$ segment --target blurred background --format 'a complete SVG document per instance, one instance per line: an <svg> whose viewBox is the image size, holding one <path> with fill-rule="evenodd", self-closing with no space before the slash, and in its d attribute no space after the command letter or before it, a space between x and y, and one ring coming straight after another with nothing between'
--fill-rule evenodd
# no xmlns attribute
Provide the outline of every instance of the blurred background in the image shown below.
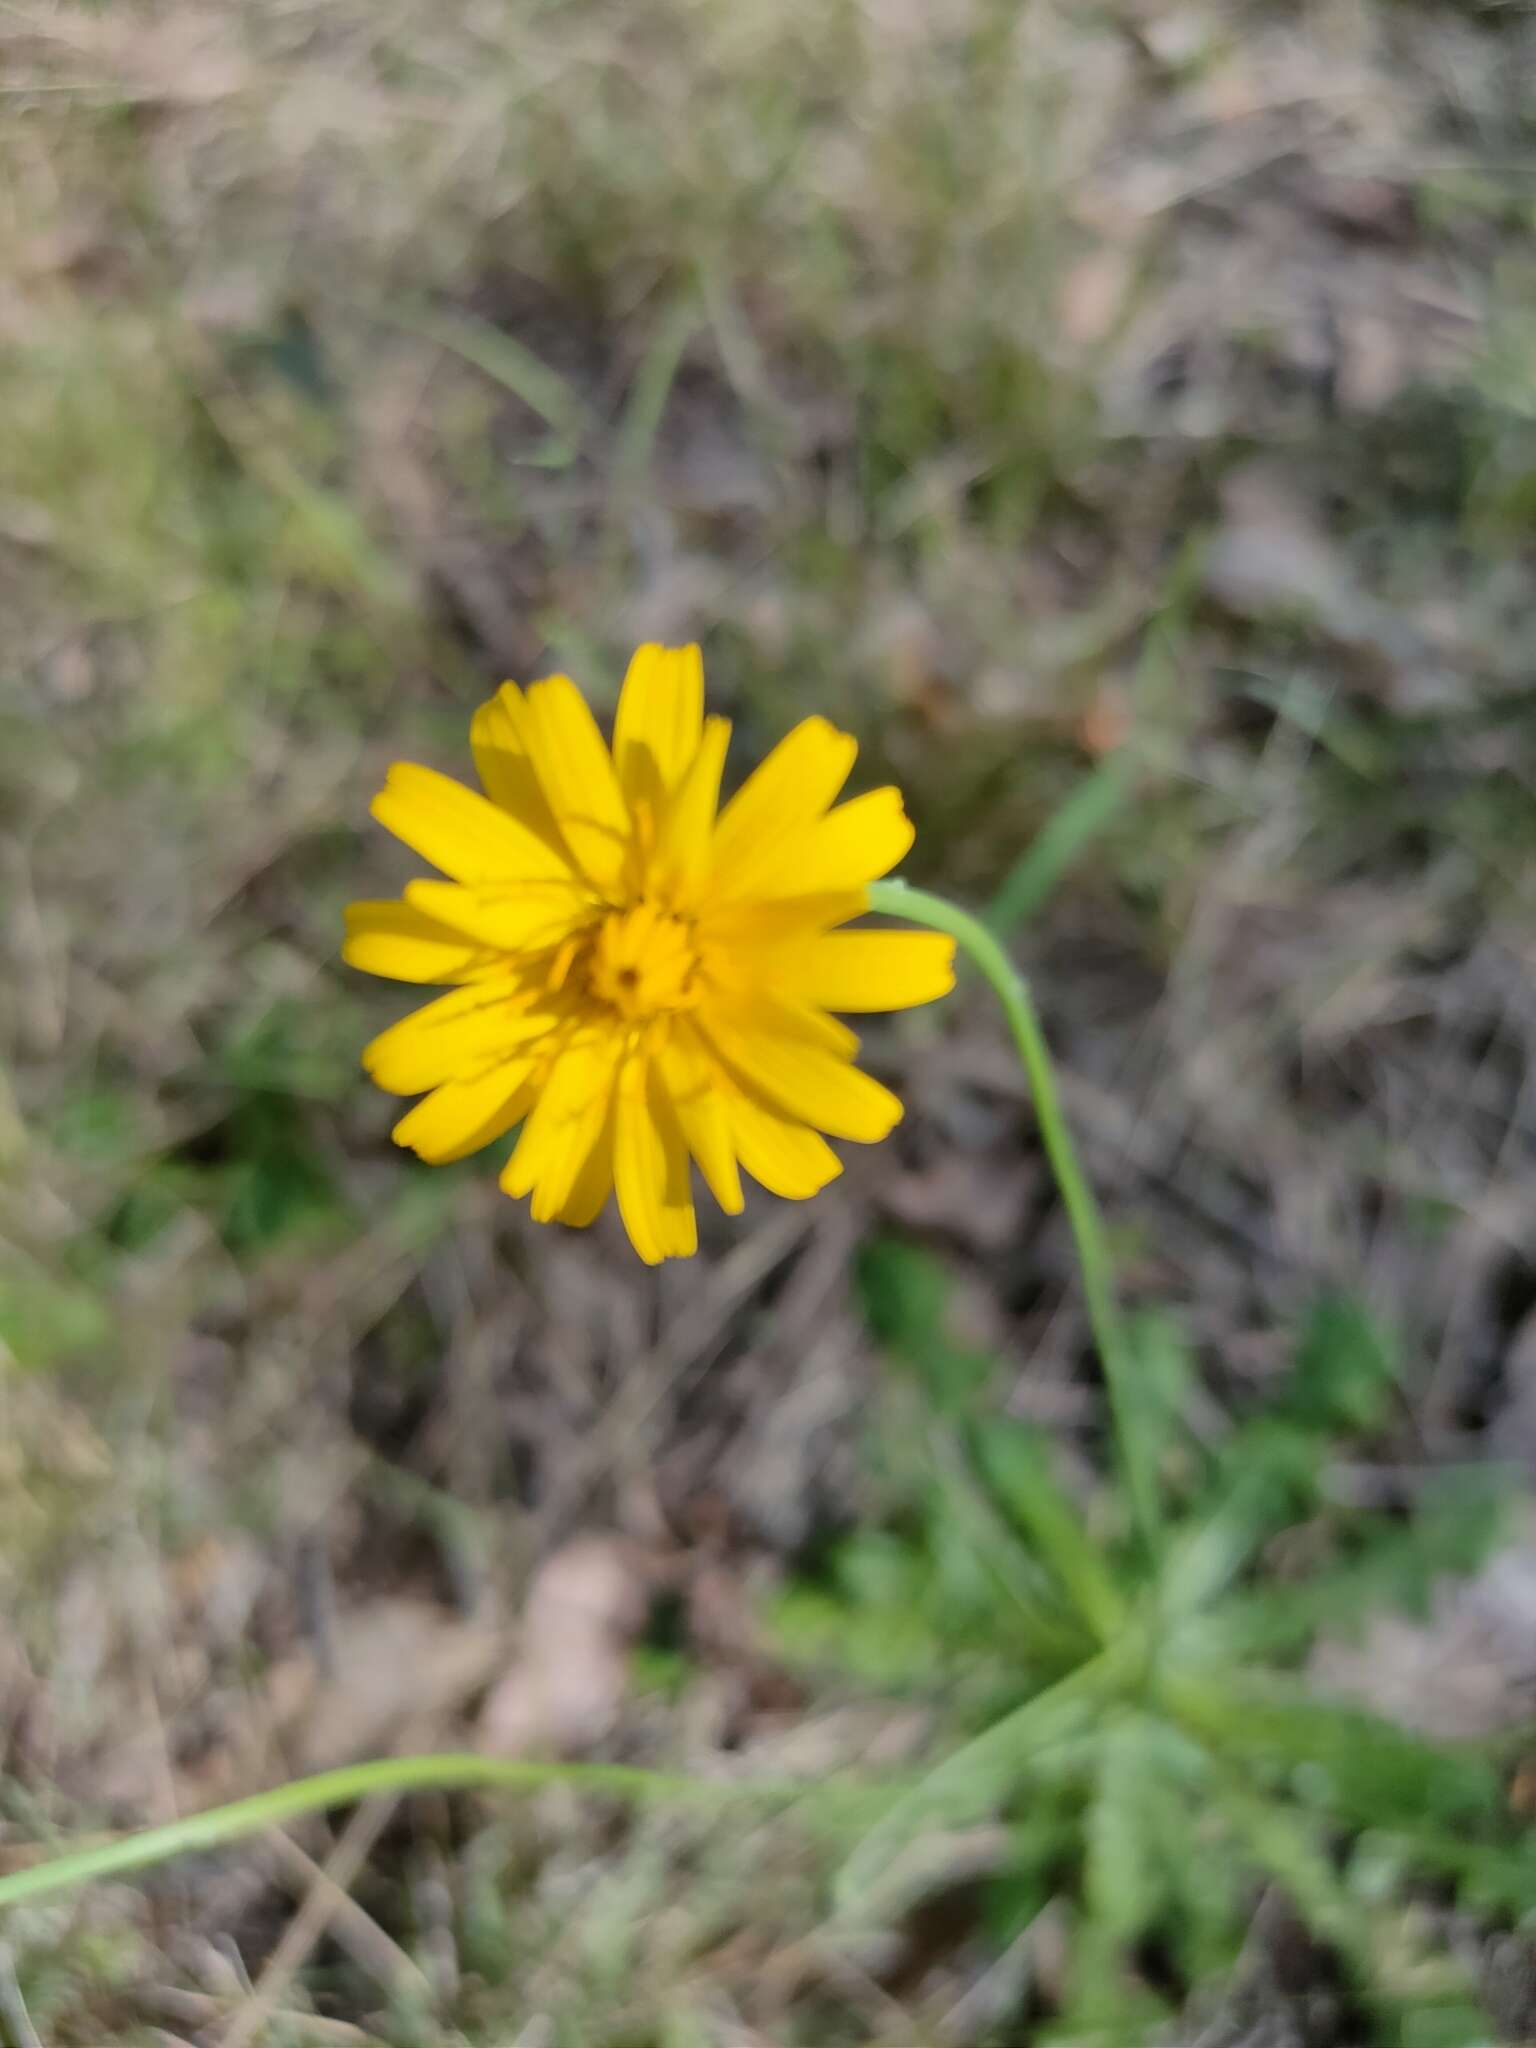
<svg viewBox="0 0 1536 2048"><path fill-rule="evenodd" d="M1536 22L1523 5L1230 0L564 0L9 0L0 11L0 1462L0 1865L51 1839L161 1819L338 1761L451 1744L820 1778L938 1755L1007 1697L1007 1605L960 1583L922 1457L948 1401L1046 1434L1061 1479L1112 1527L1099 1395L1069 1243L996 1009L978 990L866 1037L908 1119L816 1202L707 1220L697 1261L648 1274L616 1230L542 1231L496 1190L494 1157L430 1171L396 1150L357 1053L409 1001L338 963L340 907L414 871L365 813L391 759L468 772L467 717L500 680L569 670L606 711L636 641L698 639L742 769L812 709L860 735L859 787L899 780L919 829L907 873L992 913L1036 987L1087 1166L1107 1211L1145 1367L1202 1457L1290 1399L1305 1482L1255 1570L1277 1599L1322 1558L1351 1570L1286 1640L1305 1683L1444 1739L1519 1729L1536 1669L1536 1562L1517 1498L1536 1446L1536 712L1530 567L1536 506ZM324 2041L602 2048L1064 2041L1081 1997L1080 1805L1058 1799L1046 1835L988 1821L929 1844L851 1932L828 1918L836 1831L652 1811L635 1820L548 1796L385 1804L14 1916L0 1960L0 2025L12 2043ZM1280 1886L1255 1880L1206 1903L1127 1909L1125 1979L1173 2040L1221 2048L1319 2048L1374 2039L1337 1957ZM1383 1965L1421 1938L1469 1984L1462 2041L1536 2036L1536 1966L1515 1907L1360 1875Z"/></svg>

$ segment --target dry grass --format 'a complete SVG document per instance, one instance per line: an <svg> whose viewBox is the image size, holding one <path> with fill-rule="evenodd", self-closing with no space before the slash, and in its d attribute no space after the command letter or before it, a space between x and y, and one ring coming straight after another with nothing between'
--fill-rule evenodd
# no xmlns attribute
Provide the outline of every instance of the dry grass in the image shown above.
<svg viewBox="0 0 1536 2048"><path fill-rule="evenodd" d="M13 1638L0 1674L14 1830L159 1812L281 1772L330 1696L345 1749L398 1738L348 1628L406 1598L461 1632L504 1627L538 1562L585 1530L618 1530L680 1615L683 1648L607 1739L711 1769L724 1747L805 1739L828 1769L850 1742L763 1657L747 1618L758 1584L868 1504L859 1425L879 1371L847 1280L855 1247L890 1225L941 1249L977 1331L1010 1363L1014 1403L1092 1440L1076 1291L1017 1091L984 1008L875 1040L914 1104L899 1143L803 1216L761 1202L690 1271L644 1281L606 1230L574 1242L531 1230L482 1170L411 1171L354 1066L384 1000L334 963L339 904L388 886L391 856L361 825L380 767L400 753L460 766L466 712L498 677L568 663L602 696L635 638L696 634L750 752L811 705L849 722L912 793L922 871L982 899L1084 779L1117 749L1136 786L1020 941L1067 1064L1070 1100L1139 1293L1182 1308L1208 1370L1211 1429L1276 1371L1299 1307L1330 1282L1384 1307L1404 1332L1411 1394L1395 1458L1531 1451L1533 923L1532 506L1530 19L1521 9L954 4L695 1L78 7L19 3L0 10L0 855L0 1334L9 1348L0 1567ZM528 1821L426 1811L389 1830L358 1898L429 1976L433 2017L382 2008L354 1953L310 1955L290 2038L560 2042L899 2041L953 2009L946 2041L990 2040L985 1946L970 1927L844 1952L818 1932L816 1856L802 1844L611 1832L558 1809ZM15 1989L44 2039L224 2039L292 1908L269 1869L221 1870L20 1925ZM475 1700L470 1677L426 1705L445 1729Z"/></svg>

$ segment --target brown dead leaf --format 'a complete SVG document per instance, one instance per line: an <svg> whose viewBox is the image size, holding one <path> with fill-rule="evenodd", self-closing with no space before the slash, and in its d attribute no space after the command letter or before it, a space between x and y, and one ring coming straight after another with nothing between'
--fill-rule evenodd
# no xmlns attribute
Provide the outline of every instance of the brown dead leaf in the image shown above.
<svg viewBox="0 0 1536 2048"><path fill-rule="evenodd" d="M868 633L868 656L880 667L892 702L916 715L924 724L940 729L953 722L959 703L946 671L944 638L935 619L921 602L907 594L893 591L880 605Z"/></svg>
<svg viewBox="0 0 1536 2048"><path fill-rule="evenodd" d="M82 9L64 9L49 19L48 36L70 50L85 64L106 66L114 75L113 84L123 97L143 106L204 106L226 99L244 88L252 74L251 64L234 40L233 26L215 11L184 9L155 20L123 19Z"/></svg>
<svg viewBox="0 0 1536 2048"><path fill-rule="evenodd" d="M1174 73L1181 72L1208 57L1217 32L1209 9L1159 6L1142 9L1141 17L1133 22L1132 32L1147 55L1161 68Z"/></svg>
<svg viewBox="0 0 1536 2048"><path fill-rule="evenodd" d="M339 1616L332 1637L330 1674L323 1677L310 1656L284 1661L269 1674L268 1695L277 1719L289 1723L294 1754L304 1770L325 1769L399 1746L403 1739L431 1739L414 1734L460 1711L493 1671L503 1644L496 1631L457 1618L421 1600L387 1597Z"/></svg>
<svg viewBox="0 0 1536 2048"><path fill-rule="evenodd" d="M1501 1550L1470 1580L1444 1586L1437 1593L1427 1623L1386 1615L1375 1620L1359 1643L1321 1643L1311 1659L1311 1674L1322 1688L1362 1704L1412 1730L1440 1740L1480 1740L1529 1720L1536 1665L1530 1647L1536 1640L1536 1545L1526 1543Z"/></svg>
<svg viewBox="0 0 1536 2048"><path fill-rule="evenodd" d="M1314 212L1330 225L1363 238L1400 242L1411 238L1416 224L1411 187L1385 178L1332 176L1318 173L1310 179L1307 197Z"/></svg>
<svg viewBox="0 0 1536 2048"><path fill-rule="evenodd" d="M946 1151L925 1167L893 1176L880 1191L884 1207L903 1224L917 1230L941 1230L977 1249L994 1251L1018 1240L1025 1221L1036 1178L1028 1160L952 1151Z"/></svg>
<svg viewBox="0 0 1536 2048"><path fill-rule="evenodd" d="M53 1746L48 1694L31 1663L21 1641L0 1624L0 1759L13 1774L47 1763Z"/></svg>
<svg viewBox="0 0 1536 2048"><path fill-rule="evenodd" d="M1335 383L1336 395L1341 409L1355 414L1380 411L1407 386L1414 368L1408 333L1403 324L1372 308L1347 307L1338 314L1339 357Z"/></svg>
<svg viewBox="0 0 1536 2048"><path fill-rule="evenodd" d="M804 1687L773 1652L772 1645L759 1620L759 1602L752 1585L739 1566L704 1561L691 1573L687 1597L689 1638L715 1671L731 1680L737 1717L775 1716L803 1708L806 1698ZM740 1718L734 1732L741 1740L748 1720Z"/></svg>
<svg viewBox="0 0 1536 2048"><path fill-rule="evenodd" d="M1233 617L1258 623L1290 622L1314 632L1351 660L1355 678L1396 701L1411 690L1436 663L1414 628L1356 583L1344 556L1285 477L1271 465L1257 462L1229 477L1222 494L1224 517L1204 557L1207 594Z"/></svg>
<svg viewBox="0 0 1536 2048"><path fill-rule="evenodd" d="M658 1571L655 1558L617 1537L590 1535L573 1540L549 1557L533 1576L526 1598L517 1657L487 1696L479 1721L478 1746L494 1754L562 1753L592 1745L611 1730L626 1692L629 1652L644 1625Z"/></svg>
<svg viewBox="0 0 1536 2048"><path fill-rule="evenodd" d="M245 1635L258 1600L267 1582L272 1565L260 1546L246 1536L207 1533L169 1561L167 1576L169 1592L176 1610L178 1626L220 1645L233 1644Z"/></svg>
<svg viewBox="0 0 1536 2048"><path fill-rule="evenodd" d="M1106 241L1080 258L1067 273L1062 283L1059 306L1061 334L1075 348L1090 348L1110 337L1124 313L1135 281L1135 258L1132 248Z"/></svg>
<svg viewBox="0 0 1536 2048"><path fill-rule="evenodd" d="M71 1776L78 1793L123 1814L168 1816L244 1795L282 1772L322 1770L381 1754L440 1746L445 1731L487 1681L504 1651L502 1639L492 1628L462 1620L424 1600L394 1596L341 1612L329 1634L327 1669L308 1648L274 1661L257 1688L210 1685L206 1656L194 1673L197 1645L179 1651L180 1674L200 1703L192 1719L168 1723L159 1711L139 1712L98 1754L85 1758ZM201 1545L173 1567L172 1583L201 1611L201 1625L215 1632L232 1625L249 1582L240 1569Z"/></svg>
<svg viewBox="0 0 1536 2048"><path fill-rule="evenodd" d="M1118 684L1105 684L1099 689L1078 723L1078 738L1085 751L1097 759L1118 751L1130 738L1134 724L1134 715L1127 692Z"/></svg>

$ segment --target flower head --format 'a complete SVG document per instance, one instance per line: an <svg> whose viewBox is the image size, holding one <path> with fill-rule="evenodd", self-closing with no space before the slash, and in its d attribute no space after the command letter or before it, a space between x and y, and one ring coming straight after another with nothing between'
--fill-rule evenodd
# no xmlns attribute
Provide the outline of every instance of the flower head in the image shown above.
<svg viewBox="0 0 1536 2048"><path fill-rule="evenodd" d="M375 818L449 878L412 881L402 899L350 905L344 956L354 967L404 981L449 984L449 992L390 1027L365 1049L364 1066L385 1091L424 1095L394 1127L393 1138L434 1163L462 1158L523 1123L500 1183L541 1221L589 1224L614 1192L631 1242L648 1264L696 1250L690 1157L723 1210L741 1210L741 1168L780 1197L809 1198L842 1170L824 1135L866 1142L883 1138L902 1115L898 1098L855 1065L858 1038L830 1013L887 1010L927 1002L952 987L952 941L932 932L836 929L866 909L866 887L904 856L913 834L894 787L836 803L856 756L856 741L815 716L791 730L722 808L717 804L730 725L704 713L700 650L646 645L633 657L619 699L611 753L578 689L563 675L501 691L475 714L470 737L484 796L423 765L396 764L372 807Z"/></svg>

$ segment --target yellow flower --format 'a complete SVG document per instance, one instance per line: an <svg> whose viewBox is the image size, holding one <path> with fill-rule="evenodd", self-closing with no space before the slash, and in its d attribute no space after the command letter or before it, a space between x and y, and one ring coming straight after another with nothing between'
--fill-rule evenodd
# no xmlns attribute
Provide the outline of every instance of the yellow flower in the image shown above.
<svg viewBox="0 0 1536 2048"><path fill-rule="evenodd" d="M393 1138L434 1163L465 1157L523 1122L500 1184L542 1221L590 1224L615 1188L628 1236L648 1264L696 1250L690 1155L724 1211L742 1209L741 1168L780 1197L809 1198L842 1170L823 1135L866 1142L882 1139L902 1115L897 1097L854 1065L859 1040L829 1013L895 1009L936 999L952 986L952 940L931 932L833 929L866 909L866 886L902 858L914 836L894 787L835 803L856 757L856 742L817 716L798 724L716 814L730 724L704 714L700 650L645 645L633 657L619 701L611 754L585 701L566 676L504 688L475 714L470 737L485 796L419 764L396 764L372 807L376 819L450 878L412 881L402 899L350 905L344 956L355 967L403 981L452 985L450 991L385 1031L365 1049L364 1066L383 1090L425 1096L394 1127Z"/></svg>

